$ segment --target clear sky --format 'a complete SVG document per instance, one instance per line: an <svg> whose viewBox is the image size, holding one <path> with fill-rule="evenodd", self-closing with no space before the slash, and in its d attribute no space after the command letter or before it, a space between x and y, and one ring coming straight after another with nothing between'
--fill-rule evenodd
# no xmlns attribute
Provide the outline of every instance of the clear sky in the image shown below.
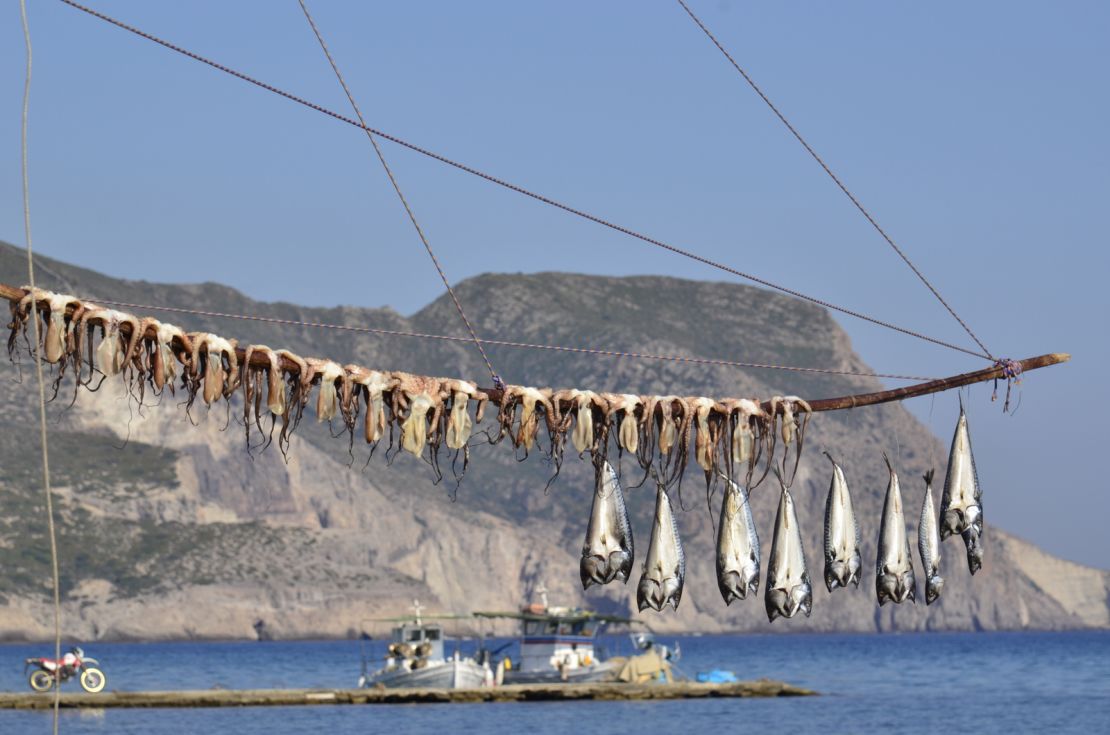
<svg viewBox="0 0 1110 735"><path fill-rule="evenodd" d="M1027 376L1017 416L1002 416L986 385L970 390L969 410L989 520L1068 558L1110 568L1110 497L1105 479L1108 432L1096 401L1107 394L1110 165L1110 5L1103 2L778 3L689 0L694 9L995 352L1012 358L1069 350L1073 363ZM316 2L313 12L371 125L699 253L809 293L960 344L970 341L672 0L589 2ZM441 286L361 132L209 69L51 0L30 0L35 57L31 152L35 240L39 252L124 277L173 282L219 280L258 298L320 305L391 306L407 314L439 295ZM483 272L575 271L613 275L654 273L723 281L732 277L579 220L386 143L384 148L448 273L455 280ZM349 108L295 2L89 2L100 10L344 113ZM15 1L0 9L0 239L22 245L18 152L24 50ZM940 376L982 367L981 361L843 317L856 348L877 371ZM952 393L907 404L947 442L958 407Z"/></svg>

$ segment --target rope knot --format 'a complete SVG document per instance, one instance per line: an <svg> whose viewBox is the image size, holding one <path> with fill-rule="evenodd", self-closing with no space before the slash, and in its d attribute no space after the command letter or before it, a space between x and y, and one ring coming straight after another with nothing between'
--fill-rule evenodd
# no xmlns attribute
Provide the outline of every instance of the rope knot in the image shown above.
<svg viewBox="0 0 1110 735"><path fill-rule="evenodd" d="M1009 412L1010 406L1011 389L1013 385L1020 385L1023 368L1020 362L1006 358L1002 358L995 361L995 367L1002 371L1002 376L1006 381L1006 391L1003 408L1004 413ZM994 382L994 388L991 398L992 402L997 400L997 392L998 377Z"/></svg>

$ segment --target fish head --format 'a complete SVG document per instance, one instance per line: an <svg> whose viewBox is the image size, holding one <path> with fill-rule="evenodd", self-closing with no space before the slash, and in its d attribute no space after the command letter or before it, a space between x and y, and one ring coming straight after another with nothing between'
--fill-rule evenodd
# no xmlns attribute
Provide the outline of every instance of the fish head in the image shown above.
<svg viewBox="0 0 1110 735"><path fill-rule="evenodd" d="M593 584L604 585L613 580L613 575L610 573L608 559L597 555L590 554L587 546L583 551L583 555L580 564L580 577L584 590Z"/></svg>
<svg viewBox="0 0 1110 735"><path fill-rule="evenodd" d="M812 589L809 583L804 582L791 588L786 608L787 612L786 617L792 617L799 611L803 612L809 618L812 608Z"/></svg>
<svg viewBox="0 0 1110 735"><path fill-rule="evenodd" d="M765 595L765 606L769 621L772 622L779 617L791 617L786 612L786 606L788 597L786 592L780 588L768 589Z"/></svg>
<svg viewBox="0 0 1110 735"><path fill-rule="evenodd" d="M827 588L830 592L837 587L846 587L852 575L852 571L849 566L848 562L841 560L834 560L826 565L825 572L825 580Z"/></svg>
<svg viewBox="0 0 1110 735"><path fill-rule="evenodd" d="M950 508L944 512L943 518L942 531L945 536L959 534L963 532L967 529L968 525L964 520L964 514L961 509L955 508Z"/></svg>
<svg viewBox="0 0 1110 735"><path fill-rule="evenodd" d="M962 535L966 548L968 565L970 573L974 574L982 568L983 556L983 548L981 544L980 535L974 528L968 528Z"/></svg>
<svg viewBox="0 0 1110 735"><path fill-rule="evenodd" d="M896 575L889 573L884 573L877 576L876 587L878 601L881 606L890 601L901 602L898 598L898 579Z"/></svg>
<svg viewBox="0 0 1110 735"><path fill-rule="evenodd" d="M944 579L938 575L934 575L926 579L926 600L927 604L931 604L938 599L942 591L944 584Z"/></svg>

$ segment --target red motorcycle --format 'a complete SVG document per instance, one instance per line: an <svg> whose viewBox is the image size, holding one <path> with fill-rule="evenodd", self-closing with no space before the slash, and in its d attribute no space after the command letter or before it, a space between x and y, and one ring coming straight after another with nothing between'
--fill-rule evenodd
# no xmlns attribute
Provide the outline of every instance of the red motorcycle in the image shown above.
<svg viewBox="0 0 1110 735"><path fill-rule="evenodd" d="M59 660L38 657L25 659L25 674L31 666L37 667L28 675L29 686L36 692L47 692L57 683L62 683L76 676L81 687L88 693L99 693L106 687L107 679L96 659L85 656L81 648L73 647Z"/></svg>

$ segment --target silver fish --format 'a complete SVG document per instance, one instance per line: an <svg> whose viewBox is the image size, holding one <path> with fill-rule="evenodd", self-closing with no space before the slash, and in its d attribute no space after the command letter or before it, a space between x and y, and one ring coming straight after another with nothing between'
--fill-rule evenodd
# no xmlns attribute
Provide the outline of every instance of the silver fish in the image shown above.
<svg viewBox="0 0 1110 735"><path fill-rule="evenodd" d="M973 575L982 567L983 555L983 548L981 544L981 527L979 531L973 526L968 529L961 534L965 544L969 571Z"/></svg>
<svg viewBox="0 0 1110 735"><path fill-rule="evenodd" d="M889 472L889 482L882 515L876 565L876 589L880 607L888 601L900 603L907 599L916 602L916 585L908 536L906 529L901 495L897 476L888 459L884 453Z"/></svg>
<svg viewBox="0 0 1110 735"><path fill-rule="evenodd" d="M765 593L765 607L770 622L779 617L792 618L800 609L808 618L812 609L812 586L806 563L801 532L793 501L788 490L783 486L773 535Z"/></svg>
<svg viewBox="0 0 1110 735"><path fill-rule="evenodd" d="M940 537L931 484L935 473L931 468L924 476L926 487L918 528L918 546L926 581L926 603L930 604L939 598L945 581L939 574L941 557Z"/></svg>
<svg viewBox="0 0 1110 735"><path fill-rule="evenodd" d="M940 536L942 540L950 535L961 534L969 528L974 527L980 536L982 532L982 507L981 494L968 431L967 419L961 403L960 414L951 447L947 472L941 503L941 519Z"/></svg>
<svg viewBox="0 0 1110 735"><path fill-rule="evenodd" d="M637 603L640 612L649 607L659 612L668 601L676 611L682 595L685 573L685 557L677 525L667 493L663 484L658 484L656 508L647 556L637 590Z"/></svg>
<svg viewBox="0 0 1110 735"><path fill-rule="evenodd" d="M623 492L616 474L609 462L605 462L598 472L594 497L580 564L580 576L584 590L592 584L606 584L616 579L627 583L632 568L634 557L633 537Z"/></svg>
<svg viewBox="0 0 1110 735"><path fill-rule="evenodd" d="M824 544L825 565L824 577L827 588L830 592L836 587L846 587L851 582L858 588L862 564L860 552L860 530L856 520L849 490L842 470L829 453L824 452L834 467L825 509Z"/></svg>
<svg viewBox="0 0 1110 735"><path fill-rule="evenodd" d="M718 586L727 605L736 599L746 599L748 593L754 594L758 592L760 567L760 550L759 541L751 510L748 491L726 478L727 484L723 497L718 530L716 567Z"/></svg>

